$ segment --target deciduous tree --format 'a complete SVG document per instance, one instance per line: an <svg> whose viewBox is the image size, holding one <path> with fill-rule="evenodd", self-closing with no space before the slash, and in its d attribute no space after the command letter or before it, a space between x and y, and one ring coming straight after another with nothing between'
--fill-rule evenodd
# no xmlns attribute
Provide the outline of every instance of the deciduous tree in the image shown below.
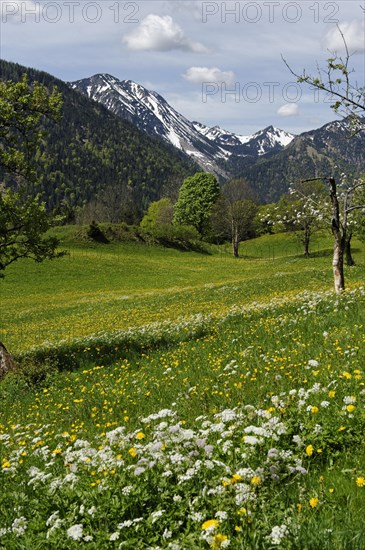
<svg viewBox="0 0 365 550"><path fill-rule="evenodd" d="M209 173L199 172L185 179L180 189L178 199L175 206L174 223L181 225L192 225L202 236L208 232L211 216L212 209L220 194L220 187L214 175Z"/></svg>
<svg viewBox="0 0 365 550"><path fill-rule="evenodd" d="M44 235L51 226L51 222L44 206L38 198L27 197L25 183L35 179L35 171L31 159L40 141L44 135L39 126L41 118L47 116L57 119L60 115L61 99L57 91L50 92L43 86L36 82L30 85L25 75L21 82L0 81L0 166L6 172L13 174L18 188L16 192L1 185L0 190L0 278L7 266L21 258L31 258L37 262L58 257L63 253L57 252L58 240ZM0 343L0 376L4 375L9 369L13 368L13 364L2 343Z"/></svg>
<svg viewBox="0 0 365 550"><path fill-rule="evenodd" d="M258 207L255 202L256 197L246 180L242 178L229 180L223 187L221 196L214 209L213 222L216 230L223 236L230 239L232 243L233 257L239 257L239 242L253 235L253 221L256 215Z"/></svg>

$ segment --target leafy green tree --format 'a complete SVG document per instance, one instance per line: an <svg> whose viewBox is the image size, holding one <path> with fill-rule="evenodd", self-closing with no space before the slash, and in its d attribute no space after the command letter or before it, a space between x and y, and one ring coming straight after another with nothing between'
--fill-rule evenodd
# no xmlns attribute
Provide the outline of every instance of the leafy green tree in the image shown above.
<svg viewBox="0 0 365 550"><path fill-rule="evenodd" d="M0 81L0 165L6 172L14 174L19 190L15 192L2 186L0 190L0 277L7 266L20 258L31 258L38 262L60 256L56 250L58 243L56 239L43 236L52 224L44 205L36 198L28 198L26 191L26 183L36 179L36 173L31 158L45 134L39 128L42 117L46 116L58 120L62 103L59 93L55 90L50 93L47 88L37 82L30 84L25 74L20 82Z"/></svg>
<svg viewBox="0 0 365 550"><path fill-rule="evenodd" d="M145 231L152 231L161 226L168 224L172 224L174 211L173 206L171 199L167 198L163 198L158 201L155 201L150 204L147 212L143 218L140 224L141 228Z"/></svg>
<svg viewBox="0 0 365 550"><path fill-rule="evenodd" d="M49 216L44 205L39 202L37 198L31 198L27 197L22 193L15 193L9 190L0 190L0 277L4 276L3 272L7 267L20 258L31 258L37 262L41 262L46 259L51 259L59 257L63 253L57 251L58 241L55 237L45 237L44 235L51 225Z"/></svg>
<svg viewBox="0 0 365 550"><path fill-rule="evenodd" d="M18 179L34 180L36 176L35 168L31 160L35 154L44 135L44 131L40 128L40 121L45 115L59 121L62 102L59 92L55 89L50 93L47 88L38 82L30 84L25 74L20 82L6 81L0 81L0 165L7 171L16 175Z"/></svg>
<svg viewBox="0 0 365 550"><path fill-rule="evenodd" d="M200 236L198 232L193 226L189 226L173 224L174 208L173 204L170 198L164 198L150 204L148 210L140 224L141 229L150 237L155 241L165 246L188 250L202 250L200 240Z"/></svg>
<svg viewBox="0 0 365 550"><path fill-rule="evenodd" d="M57 119L60 113L61 99L56 89L51 93L39 83L29 84L26 75L20 82L0 81L0 167L6 172L14 175L18 191L6 190L4 185L0 185L0 277L9 265L21 258L30 258L38 262L60 256L63 253L57 252L58 240L44 235L51 225L45 206L36 198L29 198L26 192L25 183L36 180L36 174L31 160L43 136L43 132L39 128L41 117L48 116ZM0 376L5 375L14 365L5 347L0 341Z"/></svg>
<svg viewBox="0 0 365 550"><path fill-rule="evenodd" d="M202 235L207 234L210 224L212 209L220 194L220 188L216 178L213 174L203 172L199 172L185 179L180 189L178 199L175 205L174 223L181 225L191 225Z"/></svg>
<svg viewBox="0 0 365 550"><path fill-rule="evenodd" d="M239 242L253 235L254 231L254 219L256 215L258 207L255 203L255 195L246 180L241 178L230 180L224 185L221 196L214 208L213 217L213 228L223 236L230 239L232 243L233 257L239 257Z"/></svg>

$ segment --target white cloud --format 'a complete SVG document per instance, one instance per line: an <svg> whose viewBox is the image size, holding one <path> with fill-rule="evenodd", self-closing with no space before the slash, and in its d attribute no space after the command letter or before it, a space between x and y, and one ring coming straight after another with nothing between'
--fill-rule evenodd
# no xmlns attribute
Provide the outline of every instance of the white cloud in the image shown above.
<svg viewBox="0 0 365 550"><path fill-rule="evenodd" d="M344 37L350 53L359 53L365 51L365 29L364 20L352 20L354 21L339 23L339 27ZM323 43L324 47L331 51L340 53L345 51L344 42L338 27L333 27L325 35Z"/></svg>
<svg viewBox="0 0 365 550"><path fill-rule="evenodd" d="M277 112L280 116L287 117L294 116L298 116L299 112L299 108L297 103L287 103L279 108Z"/></svg>
<svg viewBox="0 0 365 550"><path fill-rule="evenodd" d="M153 14L149 14L143 19L138 27L126 35L123 39L129 49L136 50L144 50L169 51L177 49L197 53L208 53L208 49L203 44L190 40L179 25L173 21L172 17L167 15L161 16Z"/></svg>
<svg viewBox="0 0 365 550"><path fill-rule="evenodd" d="M232 84L235 79L235 74L231 71L223 71L216 67L209 68L207 67L191 67L182 75L184 79L194 83L200 84L204 82L212 82L217 83L224 82L228 84Z"/></svg>

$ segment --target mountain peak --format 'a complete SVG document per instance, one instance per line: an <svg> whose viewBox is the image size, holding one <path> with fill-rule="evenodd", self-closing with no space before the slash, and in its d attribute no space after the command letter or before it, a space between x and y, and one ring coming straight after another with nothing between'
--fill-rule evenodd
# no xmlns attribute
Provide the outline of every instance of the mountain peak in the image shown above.
<svg viewBox="0 0 365 550"><path fill-rule="evenodd" d="M251 161L266 153L280 150L292 140L294 136L270 126L252 135L240 135L223 129L218 126L208 127L196 121L192 122L179 113L161 96L156 92L148 90L143 86L131 80L120 80L110 74L104 73L90 78L71 83L71 87L78 89L89 97L103 104L115 114L130 121L143 131L152 136L158 137L171 144L193 158L204 170L213 172L220 177L228 176L222 168L222 161L226 161L230 156L246 157Z"/></svg>

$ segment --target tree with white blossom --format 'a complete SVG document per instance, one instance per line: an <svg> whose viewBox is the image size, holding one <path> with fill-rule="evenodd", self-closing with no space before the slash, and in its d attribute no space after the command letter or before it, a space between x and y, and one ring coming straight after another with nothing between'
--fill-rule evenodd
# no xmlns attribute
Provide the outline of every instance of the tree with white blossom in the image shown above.
<svg viewBox="0 0 365 550"><path fill-rule="evenodd" d="M324 184L319 181L303 181L292 183L287 194L283 196L275 206L266 211L264 215L261 217L261 221L274 225L278 228L287 231L292 231L303 245L303 252L305 256L309 256L309 249L311 238L315 232L323 228L326 210L328 209L328 201Z"/></svg>

